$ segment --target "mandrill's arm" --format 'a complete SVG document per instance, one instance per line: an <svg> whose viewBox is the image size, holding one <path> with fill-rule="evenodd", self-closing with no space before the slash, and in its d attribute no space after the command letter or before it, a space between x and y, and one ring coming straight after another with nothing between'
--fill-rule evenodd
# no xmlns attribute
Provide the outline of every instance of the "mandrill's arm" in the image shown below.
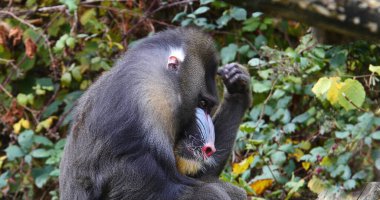
<svg viewBox="0 0 380 200"><path fill-rule="evenodd" d="M225 91L223 100L220 106L214 115L215 137L215 143L216 151L213 156L217 163L215 166L208 167L203 176L218 178L222 171L232 150L236 137L239 125L245 112L251 104L252 100L250 86L250 75L244 67L236 63L232 63L226 65L218 70L218 73L222 78L225 85Z"/></svg>

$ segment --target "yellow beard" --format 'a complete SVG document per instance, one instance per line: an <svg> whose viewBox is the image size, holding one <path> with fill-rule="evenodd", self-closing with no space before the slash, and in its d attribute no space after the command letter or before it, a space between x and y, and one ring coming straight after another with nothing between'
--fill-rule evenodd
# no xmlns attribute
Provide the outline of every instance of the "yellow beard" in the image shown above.
<svg viewBox="0 0 380 200"><path fill-rule="evenodd" d="M193 175L197 174L199 170L200 170L202 166L199 162L194 160L188 159L178 156L176 156L176 160L177 168L181 174L186 175Z"/></svg>

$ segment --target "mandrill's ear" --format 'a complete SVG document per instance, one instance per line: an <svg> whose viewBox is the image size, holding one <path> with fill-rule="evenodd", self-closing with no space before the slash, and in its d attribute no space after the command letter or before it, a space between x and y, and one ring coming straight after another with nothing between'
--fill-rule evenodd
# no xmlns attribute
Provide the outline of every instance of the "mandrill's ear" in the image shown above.
<svg viewBox="0 0 380 200"><path fill-rule="evenodd" d="M167 69L173 71L178 71L179 67L179 61L177 57L175 56L169 56L168 60Z"/></svg>
<svg viewBox="0 0 380 200"><path fill-rule="evenodd" d="M175 49L171 49L170 52L168 59L167 65L167 69L170 71L174 71L175 72L179 70L182 62L183 62L185 58L185 54L182 48L173 48Z"/></svg>

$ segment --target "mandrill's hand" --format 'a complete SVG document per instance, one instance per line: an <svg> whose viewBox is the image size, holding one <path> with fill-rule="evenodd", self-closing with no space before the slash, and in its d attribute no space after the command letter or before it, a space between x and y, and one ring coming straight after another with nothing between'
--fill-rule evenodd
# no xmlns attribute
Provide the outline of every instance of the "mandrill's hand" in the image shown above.
<svg viewBox="0 0 380 200"><path fill-rule="evenodd" d="M217 74L221 76L229 94L249 94L250 88L249 84L250 82L250 76L246 68L239 64L235 63L230 63L218 69L218 73Z"/></svg>

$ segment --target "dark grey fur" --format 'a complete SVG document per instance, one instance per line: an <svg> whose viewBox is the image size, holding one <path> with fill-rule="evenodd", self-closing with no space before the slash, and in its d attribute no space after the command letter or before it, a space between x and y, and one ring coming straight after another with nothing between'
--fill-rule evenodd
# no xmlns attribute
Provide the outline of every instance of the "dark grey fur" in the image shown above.
<svg viewBox="0 0 380 200"><path fill-rule="evenodd" d="M155 200L186 199L246 199L245 191L229 184L220 182L218 178L231 152L241 118L251 102L248 84L250 76L236 64L226 66L220 71L227 89L223 100L214 117L216 137L215 148L224 150L215 152L216 166L208 168L194 178L178 174L173 148L185 131L195 125L194 112L200 99L206 98L215 103L217 98L215 84L217 57L212 39L198 30L180 28L159 33L143 40L136 46L128 51L111 70L100 77L80 99L76 107L74 120L61 163L60 188L61 199L68 200L102 199ZM170 48L183 48L186 56L177 73L166 69Z"/></svg>

